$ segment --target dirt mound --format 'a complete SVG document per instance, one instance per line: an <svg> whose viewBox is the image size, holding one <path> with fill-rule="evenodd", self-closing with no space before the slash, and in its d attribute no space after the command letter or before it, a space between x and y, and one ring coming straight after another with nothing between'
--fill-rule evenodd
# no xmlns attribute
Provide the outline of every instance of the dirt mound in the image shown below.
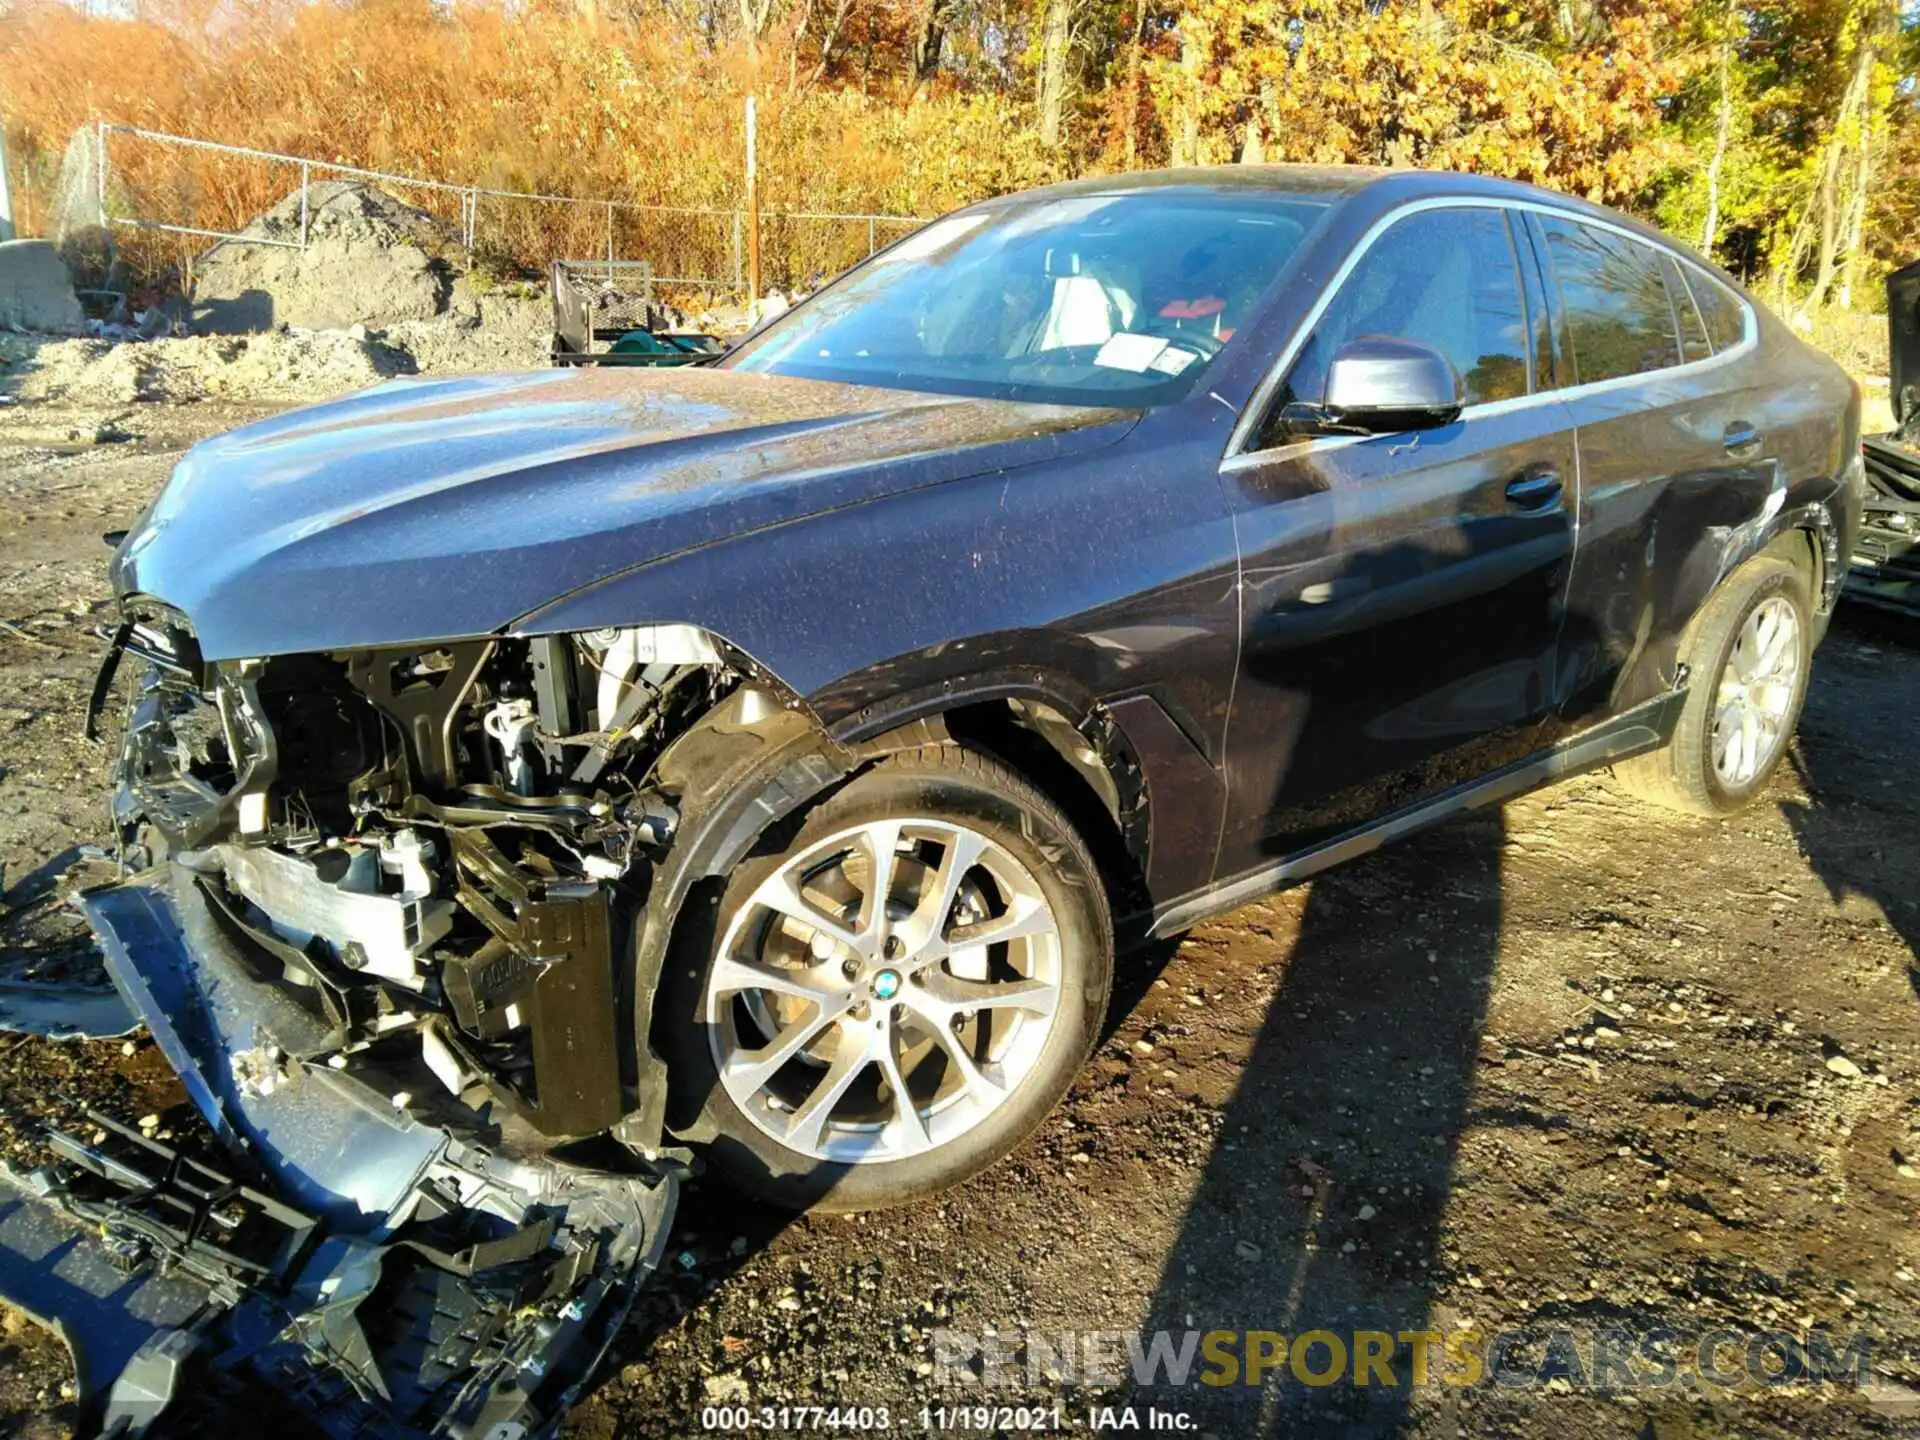
<svg viewBox="0 0 1920 1440"><path fill-rule="evenodd" d="M445 312L430 319L401 321L372 332L376 340L410 355L421 372L528 369L548 366L552 341L552 308L548 298L533 287L492 288L481 293L464 276L453 283Z"/></svg>
<svg viewBox="0 0 1920 1440"><path fill-rule="evenodd" d="M301 196L296 191L248 225L239 239L220 242L196 264L188 328L201 333L242 333L267 331L283 325L306 329L342 328L358 323L376 327L435 318L447 310L460 257L458 243L433 216L361 182L338 181L317 183L309 188L305 247L301 249Z"/></svg>
<svg viewBox="0 0 1920 1440"><path fill-rule="evenodd" d="M245 400L303 399L355 390L419 368L409 354L361 334L336 331L297 335L281 333L255 336L196 336L151 340L83 339L40 343L15 352L1 347L0 389L12 389L19 400L108 405L138 402L186 402L211 399Z"/></svg>

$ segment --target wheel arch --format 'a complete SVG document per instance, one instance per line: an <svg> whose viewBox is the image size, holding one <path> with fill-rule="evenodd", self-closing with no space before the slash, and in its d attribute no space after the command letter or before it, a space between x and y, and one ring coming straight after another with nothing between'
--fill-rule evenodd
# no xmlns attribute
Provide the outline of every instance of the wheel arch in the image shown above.
<svg viewBox="0 0 1920 1440"><path fill-rule="evenodd" d="M1108 709L1037 670L982 678L962 689L949 683L869 703L830 727L809 700L795 695L763 669L755 666L748 680L668 747L657 763L654 780L680 798L680 818L635 925L626 1005L635 1049L635 1105L614 1131L622 1141L648 1154L658 1151L668 1132L666 1073L655 1001L677 935L718 899L726 876L772 828L795 820L887 756L931 744L954 743L993 755L1059 806L1094 854L1115 916L1144 919L1150 907L1151 818L1147 770L1129 735Z"/></svg>
<svg viewBox="0 0 1920 1440"><path fill-rule="evenodd" d="M1678 646L1678 654L1684 658L1711 603L1742 568L1755 559L1769 557L1781 559L1792 565L1805 584L1818 636L1823 635L1837 599L1845 568L1839 559L1838 532L1831 512L1825 502L1814 502L1778 513L1771 525L1755 528L1741 539L1746 543L1728 545L1717 574L1692 608Z"/></svg>

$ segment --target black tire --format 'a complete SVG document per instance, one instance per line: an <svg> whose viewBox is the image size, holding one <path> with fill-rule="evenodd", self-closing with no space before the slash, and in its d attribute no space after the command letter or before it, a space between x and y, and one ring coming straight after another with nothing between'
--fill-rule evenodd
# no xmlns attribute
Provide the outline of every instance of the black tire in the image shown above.
<svg viewBox="0 0 1920 1440"><path fill-rule="evenodd" d="M671 1118L675 1130L705 1142L706 1159L736 1189L784 1208L850 1213L907 1203L956 1185L994 1164L1034 1131L1066 1092L1097 1041L1111 990L1113 939L1107 896L1097 865L1064 813L1046 796L997 760L948 744L931 746L889 757L864 772L806 814L803 823L775 827L714 897L685 917L676 936L661 994L666 1030L656 1032L670 1066ZM962 1136L914 1156L860 1164L830 1162L787 1148L743 1112L719 1081L704 1005L708 975L735 914L784 861L842 830L871 820L909 815L961 823L1001 846L1031 874L1051 907L1059 936L1060 995L1042 1050L1018 1088Z"/></svg>
<svg viewBox="0 0 1920 1440"><path fill-rule="evenodd" d="M1663 748L1615 765L1612 773L1629 793L1682 813L1711 817L1728 815L1745 807L1764 787L1787 749L1805 697L1816 633L1813 613L1802 574L1785 560L1763 555L1746 563L1720 586L1697 617L1682 655L1690 670L1688 693L1671 742ZM1712 759L1712 731L1718 686L1742 629L1755 609L1773 595L1789 599L1798 619L1799 664L1781 740L1767 761L1748 782L1735 786L1724 782Z"/></svg>

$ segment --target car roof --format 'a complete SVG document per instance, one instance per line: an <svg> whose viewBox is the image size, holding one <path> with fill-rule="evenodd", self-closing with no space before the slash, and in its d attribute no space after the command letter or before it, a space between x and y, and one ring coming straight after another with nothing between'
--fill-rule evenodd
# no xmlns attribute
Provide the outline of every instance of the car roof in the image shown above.
<svg viewBox="0 0 1920 1440"><path fill-rule="evenodd" d="M999 196L968 209L988 209L1045 199L1167 191L1224 196L1270 193L1276 197L1337 203L1368 192L1383 208L1425 198L1466 197L1535 203L1575 215L1590 216L1636 232L1691 259L1726 279L1719 265L1703 259L1683 241L1633 217L1576 196L1515 180L1464 172L1352 165L1238 164L1153 169L1094 176Z"/></svg>

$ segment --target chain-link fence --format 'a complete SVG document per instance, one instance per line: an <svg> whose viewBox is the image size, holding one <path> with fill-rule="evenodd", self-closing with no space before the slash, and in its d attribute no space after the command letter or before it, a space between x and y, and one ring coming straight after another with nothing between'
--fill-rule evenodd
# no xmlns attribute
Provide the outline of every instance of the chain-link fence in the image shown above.
<svg viewBox="0 0 1920 1440"><path fill-rule="evenodd" d="M459 263L540 273L553 258L645 262L657 294L678 298L696 295L712 302L747 298L747 215L744 209L673 207L607 199L539 194L433 180L102 122L91 135L100 221L114 232L123 266L136 277L153 279L171 270L185 272L208 241L226 239L303 249L312 241L310 223L318 188L339 181L367 182L430 215ZM761 211L762 285L788 290L810 289L926 222L912 216Z"/></svg>

